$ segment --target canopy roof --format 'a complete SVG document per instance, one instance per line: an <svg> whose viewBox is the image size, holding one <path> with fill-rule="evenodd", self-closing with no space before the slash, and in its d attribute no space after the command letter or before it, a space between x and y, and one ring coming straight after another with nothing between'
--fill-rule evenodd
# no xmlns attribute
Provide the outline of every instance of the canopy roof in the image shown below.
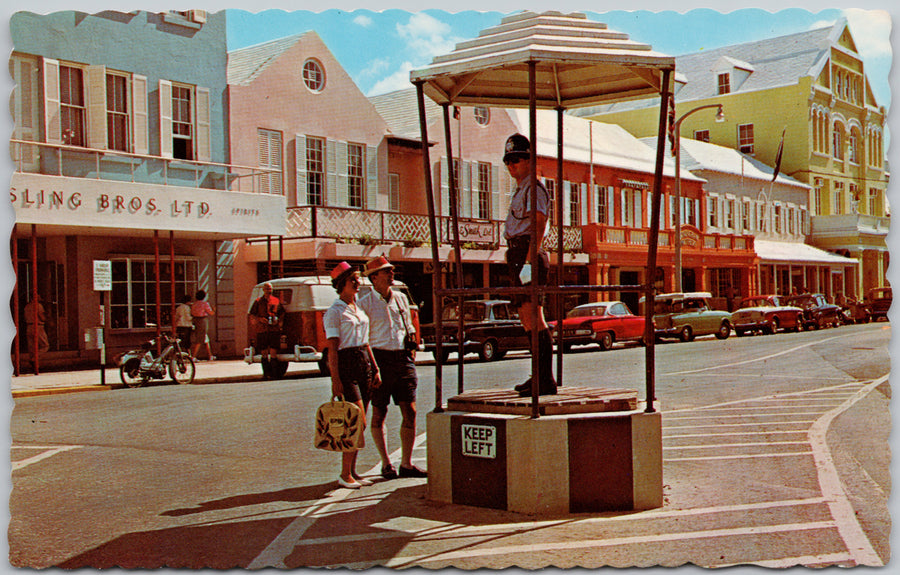
<svg viewBox="0 0 900 575"><path fill-rule="evenodd" d="M529 62L536 62L536 107L541 108L570 108L660 95L663 70L674 71L675 58L652 51L651 46L629 40L626 34L610 30L602 23L588 20L584 14L552 12L537 13L527 11L502 18L500 25L483 30L476 39L457 44L450 54L435 57L429 67L410 72L412 83L424 82L423 92L439 104L449 103L503 107L527 107L529 103ZM670 74L670 91L675 77Z"/></svg>

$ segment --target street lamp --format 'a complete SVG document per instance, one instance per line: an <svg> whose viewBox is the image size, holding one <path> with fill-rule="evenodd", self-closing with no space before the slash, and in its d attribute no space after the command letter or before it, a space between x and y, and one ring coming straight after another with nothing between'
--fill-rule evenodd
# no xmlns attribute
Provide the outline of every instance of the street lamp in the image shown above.
<svg viewBox="0 0 900 575"><path fill-rule="evenodd" d="M681 232L681 189L680 166L680 136L681 122L690 115L700 110L712 108L718 108L715 118L715 121L720 123L725 121L723 106L720 104L711 104L697 107L690 110L677 119L674 123L673 131L674 135L675 161L675 179L676 183L675 190L675 258L676 262L675 271L675 292L682 292L682 258L681 249L682 245Z"/></svg>

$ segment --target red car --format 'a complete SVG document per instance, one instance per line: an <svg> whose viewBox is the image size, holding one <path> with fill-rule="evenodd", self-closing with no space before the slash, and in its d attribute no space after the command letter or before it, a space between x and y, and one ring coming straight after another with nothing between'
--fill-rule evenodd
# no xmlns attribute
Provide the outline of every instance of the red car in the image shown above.
<svg viewBox="0 0 900 575"><path fill-rule="evenodd" d="M585 345L596 344L604 351L610 349L616 341L643 341L646 319L632 314L626 304L620 301L609 301L580 305L571 310L563 321L563 342L564 350L568 350L574 345ZM549 325L555 336L556 322L550 322Z"/></svg>
<svg viewBox="0 0 900 575"><path fill-rule="evenodd" d="M782 329L788 331L797 331L802 328L803 318L803 310L798 307L786 304L784 298L776 295L759 295L743 299L740 308L732 313L732 323L736 333L739 336L757 331L761 333L773 334Z"/></svg>

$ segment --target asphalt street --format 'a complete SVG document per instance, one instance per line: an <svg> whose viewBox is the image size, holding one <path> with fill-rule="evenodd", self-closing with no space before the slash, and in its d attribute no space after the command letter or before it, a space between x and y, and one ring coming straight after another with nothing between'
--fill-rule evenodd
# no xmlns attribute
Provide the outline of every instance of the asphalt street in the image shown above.
<svg viewBox="0 0 900 575"><path fill-rule="evenodd" d="M374 567L466 568L727 565L755 564L769 567L882 564L890 558L890 451L889 323L880 323L817 331L657 345L657 392L663 414L664 506L656 510L543 517L434 502L428 499L425 479L388 480L357 491L337 488L338 456L312 448L313 409L327 398L330 381L311 372L284 380L144 388L17 398L11 421L13 467L9 536L11 564L23 567ZM607 353L579 347L565 356L563 379L568 385L636 388L643 394L644 349L619 346ZM465 389L512 386L526 377L531 367L528 354L511 354L498 363L465 362ZM434 408L434 365L420 365L420 420L415 462L425 464L424 414ZM361 452L359 469L374 476L380 464L371 445ZM453 361L444 368L444 399L455 393L457 367ZM389 446L398 448L399 413L393 408L388 417Z"/></svg>

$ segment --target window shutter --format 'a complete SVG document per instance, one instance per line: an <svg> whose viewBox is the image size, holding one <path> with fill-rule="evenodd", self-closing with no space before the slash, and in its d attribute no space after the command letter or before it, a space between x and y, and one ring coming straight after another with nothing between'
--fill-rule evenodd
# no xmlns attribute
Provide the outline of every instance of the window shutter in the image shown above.
<svg viewBox="0 0 900 575"><path fill-rule="evenodd" d="M258 132L257 144L258 150L258 165L261 167L268 167L270 156L268 135L265 131L260 129ZM260 183L259 189L258 191L262 193L270 193L270 179L267 173L263 173L258 179Z"/></svg>
<svg viewBox="0 0 900 575"><path fill-rule="evenodd" d="M86 67L87 100L87 146L96 149L107 149L108 145L107 136L107 109L106 86L106 67L102 65L94 65Z"/></svg>
<svg viewBox="0 0 900 575"><path fill-rule="evenodd" d="M159 87L158 94L159 102L160 128L159 132L160 144L160 149L159 156L166 158L173 158L173 124L172 101L172 82L165 80L159 80Z"/></svg>
<svg viewBox="0 0 900 575"><path fill-rule="evenodd" d="M473 206L474 202L472 197L473 193L472 174L472 163L468 161L463 161L460 176L461 182L458 182L457 189L457 196L459 204L459 210L458 217L463 218L471 218L473 215Z"/></svg>
<svg viewBox="0 0 900 575"><path fill-rule="evenodd" d="M447 157L441 157L440 164L440 210L438 215L449 216L449 163Z"/></svg>
<svg viewBox="0 0 900 575"><path fill-rule="evenodd" d="M44 110L45 110L44 119L45 123L44 128L46 142L53 144L62 144L61 115L61 104L59 80L59 61L45 58L43 62Z"/></svg>
<svg viewBox="0 0 900 575"><path fill-rule="evenodd" d="M626 189L620 189L620 200L621 222L621 226L626 227L628 221L626 205Z"/></svg>
<svg viewBox="0 0 900 575"><path fill-rule="evenodd" d="M132 151L136 154L149 154L149 122L147 92L147 79L144 75L132 75L131 90L131 107L133 118Z"/></svg>
<svg viewBox="0 0 900 575"><path fill-rule="evenodd" d="M568 181L563 181L562 206L562 226L568 226L572 225L571 212L571 196L573 183ZM557 225L556 220L549 225Z"/></svg>
<svg viewBox="0 0 900 575"><path fill-rule="evenodd" d="M327 200L326 204L330 206L339 206L338 179L338 173L339 167L337 155L340 143L335 141L326 141L327 173L327 179L328 183L326 192L327 196ZM343 170L346 172L346 162Z"/></svg>
<svg viewBox="0 0 900 575"><path fill-rule="evenodd" d="M589 213L588 199L589 193L588 189L590 184L584 183L578 184L579 188L581 211L581 224L583 225L588 223Z"/></svg>
<svg viewBox="0 0 900 575"><path fill-rule="evenodd" d="M28 141L38 141L40 132L39 119L40 106L39 101L40 95L37 89L39 85L35 62L14 56L11 59L11 66L14 82L13 94L11 100L14 121L13 138ZM37 170L39 166L39 147L30 145L16 145L11 147L13 153L12 160L17 163L21 162L23 169L30 171Z"/></svg>
<svg viewBox="0 0 900 575"><path fill-rule="evenodd" d="M197 87L196 90L196 140L197 160L207 162L212 161L211 152L211 111L210 92L208 88ZM279 163L280 161L280 150L279 152ZM279 193L282 186L279 186Z"/></svg>
<svg viewBox="0 0 900 575"><path fill-rule="evenodd" d="M490 169L491 171L491 219L498 220L502 219L501 204L502 195L500 189L500 167L496 165L492 164Z"/></svg>
<svg viewBox="0 0 900 575"><path fill-rule="evenodd" d="M615 214L614 210L615 202L615 190L613 186L609 186L606 190L607 198L607 225L615 225Z"/></svg>
<svg viewBox="0 0 900 575"><path fill-rule="evenodd" d="M307 184L307 152L306 139L305 135L295 134L295 167L296 173L295 196L295 205L303 205L308 203Z"/></svg>
<svg viewBox="0 0 900 575"><path fill-rule="evenodd" d="M366 177L366 195L364 209L378 210L378 183L379 179L378 168L378 148L374 146L366 146Z"/></svg>
<svg viewBox="0 0 900 575"><path fill-rule="evenodd" d="M643 226L642 214L643 210L643 192L639 189L633 190L634 198L634 208L635 206L634 215L635 213L634 222L634 228L642 228Z"/></svg>
<svg viewBox="0 0 900 575"><path fill-rule="evenodd" d="M349 169L348 160L349 158L347 142L340 141L335 143L336 153L337 187L337 197L338 205L345 207L349 206Z"/></svg>

